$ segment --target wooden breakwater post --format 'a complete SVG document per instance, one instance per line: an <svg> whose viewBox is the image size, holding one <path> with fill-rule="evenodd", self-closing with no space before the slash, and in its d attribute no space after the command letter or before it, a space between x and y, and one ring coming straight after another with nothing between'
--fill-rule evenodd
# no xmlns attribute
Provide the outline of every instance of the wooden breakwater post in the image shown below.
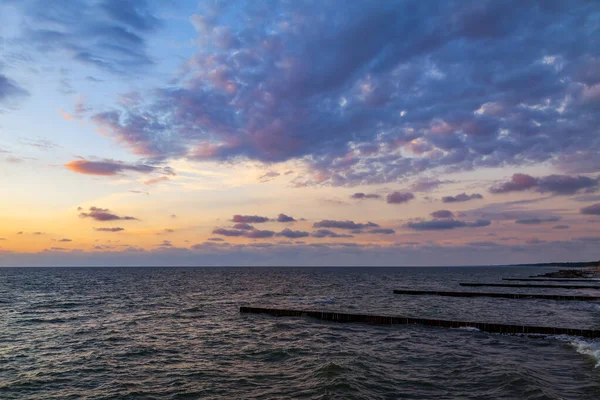
<svg viewBox="0 0 600 400"><path fill-rule="evenodd" d="M548 288L581 289L600 289L600 286L580 285L559 285L537 284L538 285L530 284L517 284L495 283L466 283L462 282L464 283L459 283L460 286L479 287L502 287L525 288Z"/></svg>
<svg viewBox="0 0 600 400"><path fill-rule="evenodd" d="M594 338L600 338L600 330L532 326L477 322L404 317L400 316L382 316L363 314L354 314L335 312L311 310L276 309L275 308L245 307L240 307L240 313L262 314L266 314L278 317L309 317L322 320L347 323L362 323L380 325L421 325L451 328L462 328L467 327L476 328L484 332L508 334L518 334L535 335L539 334L556 335L567 335Z"/></svg>
<svg viewBox="0 0 600 400"><path fill-rule="evenodd" d="M393 294L412 295L432 295L452 297L490 297L497 298L520 299L535 299L558 300L583 301L600 301L600 296L585 296L563 295L538 294L516 293L504 293L482 292L463 292L441 291L404 290L394 290Z"/></svg>
<svg viewBox="0 0 600 400"><path fill-rule="evenodd" d="M591 279L565 278L504 278L501 280L508 281L519 281L542 282L581 282L596 283L600 283L600 279Z"/></svg>

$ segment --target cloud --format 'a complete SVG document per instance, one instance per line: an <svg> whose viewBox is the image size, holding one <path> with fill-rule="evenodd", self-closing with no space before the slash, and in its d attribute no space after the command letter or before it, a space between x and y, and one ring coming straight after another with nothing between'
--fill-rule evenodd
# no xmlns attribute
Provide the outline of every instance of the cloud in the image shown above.
<svg viewBox="0 0 600 400"><path fill-rule="evenodd" d="M405 203L415 198L415 197L412 193L408 192L394 192L392 193L387 195L387 203L390 204L400 204Z"/></svg>
<svg viewBox="0 0 600 400"><path fill-rule="evenodd" d="M106 176L113 176L127 171L131 171L143 173L150 173L158 170L154 166L142 164L128 164L118 161L106 159L101 161L91 161L84 159L80 159L65 164L66 168L73 172L84 174Z"/></svg>
<svg viewBox="0 0 600 400"><path fill-rule="evenodd" d="M586 215L600 215L600 203L597 203L580 209L580 213Z"/></svg>
<svg viewBox="0 0 600 400"><path fill-rule="evenodd" d="M436 220L410 222L405 225L408 228L415 230L423 231L436 230L449 230L457 228L470 228L485 227L490 225L492 223L488 220L478 220L474 222L467 222L459 220L451 219L434 219Z"/></svg>
<svg viewBox="0 0 600 400"><path fill-rule="evenodd" d="M319 229L311 233L311 236L317 238L352 238L353 236L354 235L344 234L339 234L328 229Z"/></svg>
<svg viewBox="0 0 600 400"><path fill-rule="evenodd" d="M557 226L553 226L552 229L559 230L563 230L568 229L571 227L568 225L555 225Z"/></svg>
<svg viewBox="0 0 600 400"><path fill-rule="evenodd" d="M550 222L555 222L560 220L562 218L558 217L555 217L541 218L533 217L535 218L531 218L519 219L514 222L518 224L532 225L536 225L545 223Z"/></svg>
<svg viewBox="0 0 600 400"><path fill-rule="evenodd" d="M225 240L221 238L209 238L206 240L211 241L218 242L222 242Z"/></svg>
<svg viewBox="0 0 600 400"><path fill-rule="evenodd" d="M517 173L513 175L510 181L497 184L491 187L489 191L496 194L501 193L516 192L528 190L533 190L543 193L551 193L555 195L571 195L583 191L587 193L597 191L599 186L599 180L583 176L551 175L539 178L536 178L526 174Z"/></svg>
<svg viewBox="0 0 600 400"><path fill-rule="evenodd" d="M281 175L281 174L275 171L269 171L259 177L258 179L260 183L264 183L272 180L277 177Z"/></svg>
<svg viewBox="0 0 600 400"><path fill-rule="evenodd" d="M293 239L305 237L309 236L308 232L296 230L296 231L292 230L288 228L286 228L280 232L275 235Z"/></svg>
<svg viewBox="0 0 600 400"><path fill-rule="evenodd" d="M155 246L159 247L168 248L172 248L173 246L172 242L167 240L162 240L164 241Z"/></svg>
<svg viewBox="0 0 600 400"><path fill-rule="evenodd" d="M389 2L354 1L350 8L345 1L268 3L254 0L218 5L202 4L189 23L198 32L196 52L188 57L176 78L150 91L142 106L125 106L97 113L92 119L101 129L140 156L159 159L180 158L223 161L243 158L268 163L299 159L310 170L302 180L308 184L354 185L396 182L401 178L435 170L463 171L481 167L516 166L547 162L561 166L560 160L583 152L598 153L600 142L595 129L599 124L597 74L580 71L594 71L597 64L593 26L596 14L593 2L578 0L541 5L537 2L502 7L497 1ZM68 49L74 59L111 70L148 66L152 61L146 52L146 36L158 23L149 2L123 7L144 17L145 25L122 20L99 6L84 7L76 0L67 7L69 18L42 13L41 1L29 10L36 28L54 19L50 32L34 29L27 38L45 51ZM99 29L90 19L97 14L107 17ZM336 21L313 16L336 15ZM599 169L593 162L585 170Z"/></svg>
<svg viewBox="0 0 600 400"><path fill-rule="evenodd" d="M239 230L251 230L255 229L252 225L245 223L238 223L234 225L233 228Z"/></svg>
<svg viewBox="0 0 600 400"><path fill-rule="evenodd" d="M118 227L106 228L102 227L104 228L94 228L95 231L104 232L120 232L125 230L124 228Z"/></svg>
<svg viewBox="0 0 600 400"><path fill-rule="evenodd" d="M356 223L353 221L347 220L343 221L331 220L323 220L313 223L313 228L326 228L351 229L353 230L367 228L377 228L380 226L372 222L362 223Z"/></svg>
<svg viewBox="0 0 600 400"><path fill-rule="evenodd" d="M217 228L213 229L212 234L220 235L224 236L235 237L245 236L245 231L243 230L228 229L222 228Z"/></svg>
<svg viewBox="0 0 600 400"><path fill-rule="evenodd" d="M38 232L33 232L32 234L36 236L44 235L46 233L42 232L36 231Z"/></svg>
<svg viewBox="0 0 600 400"><path fill-rule="evenodd" d="M232 237L243 237L255 239L269 238L274 236L275 232L268 230L255 230L257 229L247 230L230 229L220 228L215 228L212 232L213 234Z"/></svg>
<svg viewBox="0 0 600 400"><path fill-rule="evenodd" d="M0 104L6 104L13 99L25 96L29 94L26 90L22 88L15 82L1 73L0 74Z"/></svg>
<svg viewBox="0 0 600 400"><path fill-rule="evenodd" d="M266 230L258 230L254 229L256 230L246 231L245 233L245 237L254 239L267 238L273 237L275 233L274 231Z"/></svg>
<svg viewBox="0 0 600 400"><path fill-rule="evenodd" d="M146 0L124 3L119 0L106 0L95 2L83 0L74 0L63 3L58 7L47 7L47 3L42 0L12 2L28 23L22 29L17 39L21 49L24 47L35 54L65 54L70 62L75 62L94 67L116 74L126 74L151 66L153 62L147 51L146 35L155 31L161 24L159 19L155 16Z"/></svg>
<svg viewBox="0 0 600 400"><path fill-rule="evenodd" d="M277 218L277 221L280 222L296 222L296 221L293 217L280 213Z"/></svg>
<svg viewBox="0 0 600 400"><path fill-rule="evenodd" d="M238 223L262 223L267 222L270 220L266 217L265 217L254 215L237 215L237 214L233 216L232 221Z"/></svg>
<svg viewBox="0 0 600 400"><path fill-rule="evenodd" d="M481 194L475 193L468 195L464 192L455 196L448 196L442 197L442 202L444 203L465 202L470 200L479 199L483 199L483 197Z"/></svg>
<svg viewBox="0 0 600 400"><path fill-rule="evenodd" d="M137 218L129 216L124 216L122 217L115 214L111 213L109 209L104 209L96 207L90 207L87 213L83 212L79 214L80 218L91 218L97 221L106 222L104 221L125 220L138 220Z"/></svg>
<svg viewBox="0 0 600 400"><path fill-rule="evenodd" d="M411 185L410 190L417 192L429 192L443 184L448 183L452 183L452 181L442 181L438 179L431 179L433 180L425 179L419 179Z"/></svg>
<svg viewBox="0 0 600 400"><path fill-rule="evenodd" d="M367 232L367 233L376 234L395 234L395 230L387 228L376 228L368 231Z"/></svg>
<svg viewBox="0 0 600 400"><path fill-rule="evenodd" d="M439 210L432 213L431 214L432 217L436 219L453 218L455 214L448 210Z"/></svg>
<svg viewBox="0 0 600 400"><path fill-rule="evenodd" d="M381 197L380 195L376 194L367 194L360 192L358 192L351 195L351 198L356 199L377 199Z"/></svg>
<svg viewBox="0 0 600 400"><path fill-rule="evenodd" d="M61 238L63 239L58 240L58 242L72 242L72 239L65 238Z"/></svg>
<svg viewBox="0 0 600 400"><path fill-rule="evenodd" d="M170 178L166 176L163 176L159 177L153 178L146 180L142 181L143 184L148 185L153 185L162 182L169 181L170 179Z"/></svg>

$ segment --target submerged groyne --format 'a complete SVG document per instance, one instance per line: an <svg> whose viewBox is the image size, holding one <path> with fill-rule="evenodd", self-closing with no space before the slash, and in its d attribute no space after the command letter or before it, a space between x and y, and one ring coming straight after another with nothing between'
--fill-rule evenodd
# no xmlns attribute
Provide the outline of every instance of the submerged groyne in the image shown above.
<svg viewBox="0 0 600 400"><path fill-rule="evenodd" d="M514 299L536 299L557 300L580 301L600 301L600 296L585 296L563 295L539 294L517 293L505 293L483 292L470 292L436 291L414 290L394 290L393 293L403 295L432 295L452 297L488 297Z"/></svg>
<svg viewBox="0 0 600 400"><path fill-rule="evenodd" d="M579 336L591 338L596 338L600 337L600 330L553 327L545 327L521 325L515 325L492 323L448 320L394 316L384 316L361 314L353 314L327 311L282 309L272 308L250 307L242 306L239 313L266 314L278 317L309 317L322 320L345 323L361 323L383 325L420 325L451 328L475 328L481 331L486 332L507 334L546 335L566 335Z"/></svg>
<svg viewBox="0 0 600 400"><path fill-rule="evenodd" d="M566 278L503 278L502 281L518 281L541 282L581 282L596 283L600 283L600 279L594 279L590 278L588 279Z"/></svg>

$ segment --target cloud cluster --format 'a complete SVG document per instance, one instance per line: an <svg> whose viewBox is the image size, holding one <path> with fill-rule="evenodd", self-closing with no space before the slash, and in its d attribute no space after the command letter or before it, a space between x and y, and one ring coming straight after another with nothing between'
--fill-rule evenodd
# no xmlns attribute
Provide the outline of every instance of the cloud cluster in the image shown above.
<svg viewBox="0 0 600 400"><path fill-rule="evenodd" d="M533 190L542 193L550 193L556 195L571 195L580 192L592 193L598 190L600 185L600 180L583 176L553 175L538 178L525 174L517 173L512 176L510 180L502 183L499 183L491 187L489 191L495 194Z"/></svg>
<svg viewBox="0 0 600 400"><path fill-rule="evenodd" d="M405 203L415 198L415 197L412 193L408 192L395 192L388 194L386 200L388 204L400 204Z"/></svg>
<svg viewBox="0 0 600 400"><path fill-rule="evenodd" d="M198 33L198 48L183 67L181 75L170 84L152 91L144 101L97 113L92 119L105 133L114 137L140 156L158 159L185 157L194 160L227 160L246 158L269 163L301 158L309 167L306 183L343 185L387 182L440 167L450 171L551 161L563 166L565 158L597 153L600 148L599 121L600 81L593 27L599 12L592 1L507 3L495 1L400 2L342 1L314 2L310 0L274 3L256 0L227 4L204 3L190 21ZM68 7L79 23L48 35L32 32L38 43L47 43L49 50L69 46L77 59L112 68L148 63L144 41L137 32L149 32L158 24L145 4L126 7L122 14L115 14L112 7ZM120 47L119 57L107 58L96 44L106 41ZM94 13L107 17L107 25L100 29L88 19ZM597 171L598 163L589 162L585 169ZM90 41L89 50L83 50L80 40ZM49 15L62 25L62 15Z"/></svg>
<svg viewBox="0 0 600 400"><path fill-rule="evenodd" d="M90 207L88 212L82 212L79 214L80 218L90 218L102 222L120 220L126 220L124 221L133 220L138 220L137 218L129 216L119 216L113 213L108 209L105 209L96 207Z"/></svg>

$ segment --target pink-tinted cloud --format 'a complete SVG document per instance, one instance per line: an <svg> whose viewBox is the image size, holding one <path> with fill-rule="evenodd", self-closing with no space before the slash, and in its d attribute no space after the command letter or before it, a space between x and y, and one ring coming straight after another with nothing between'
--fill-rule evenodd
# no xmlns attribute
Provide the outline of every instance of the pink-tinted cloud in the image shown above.
<svg viewBox="0 0 600 400"><path fill-rule="evenodd" d="M81 159L64 164L66 168L73 172L84 174L106 176L113 176L126 171L131 171L143 173L150 173L156 171L158 167L142 164L129 164L118 161L111 160L93 161Z"/></svg>
<svg viewBox="0 0 600 400"><path fill-rule="evenodd" d="M169 177L165 176L161 176L159 177L153 178L146 180L142 181L143 184L148 185L153 185L162 182L169 181L170 179Z"/></svg>
<svg viewBox="0 0 600 400"><path fill-rule="evenodd" d="M526 174L517 173L512 176L511 180L506 182L497 184L491 187L489 191L494 194L532 190L543 193L551 193L555 195L571 195L582 191L588 193L597 191L599 186L599 180L583 176L551 175L539 178L536 178Z"/></svg>

